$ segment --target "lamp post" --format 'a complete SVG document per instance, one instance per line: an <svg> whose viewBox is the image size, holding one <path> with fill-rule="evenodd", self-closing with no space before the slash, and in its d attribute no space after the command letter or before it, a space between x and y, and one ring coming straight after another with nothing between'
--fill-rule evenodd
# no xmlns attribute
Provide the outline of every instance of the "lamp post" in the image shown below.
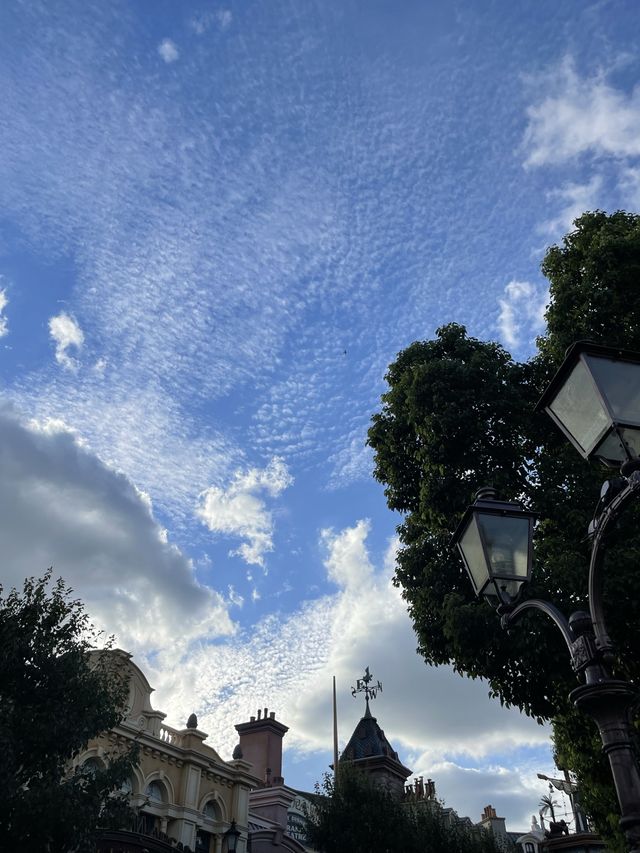
<svg viewBox="0 0 640 853"><path fill-rule="evenodd" d="M225 841L226 853L236 853L238 841L242 833L237 828L235 819L232 819L230 826L224 834L223 837Z"/></svg>
<svg viewBox="0 0 640 853"><path fill-rule="evenodd" d="M586 460L597 460L612 468L619 467L622 474L604 483L595 516L589 527L592 546L588 585L589 612L577 611L567 619L551 602L521 597L532 570L533 513L525 511L519 504L500 501L493 488L480 489L453 536L477 595L484 595L497 609L505 629L517 621L523 612L532 608L545 612L560 630L570 653L573 668L582 684L569 694L573 704L596 722L611 769L621 813L620 825L625 834L630 853L640 853L640 771L636 757L630 707L639 696L636 686L611 676L610 668L614 649L606 627L603 608L603 580L604 544L618 517L640 490L640 354L618 350L580 341L569 348L565 361L535 408L545 410Z"/></svg>

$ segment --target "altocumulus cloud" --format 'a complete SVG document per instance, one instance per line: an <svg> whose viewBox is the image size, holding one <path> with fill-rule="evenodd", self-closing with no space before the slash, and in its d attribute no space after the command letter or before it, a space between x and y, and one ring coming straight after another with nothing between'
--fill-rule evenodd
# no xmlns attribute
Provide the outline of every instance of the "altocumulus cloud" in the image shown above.
<svg viewBox="0 0 640 853"><path fill-rule="evenodd" d="M227 489L211 486L201 494L201 502L195 511L210 531L246 540L231 554L238 554L246 563L264 566L264 554L273 550L273 518L260 493L276 497L294 481L281 457L274 457L264 469L252 468L245 472L237 471Z"/></svg>
<svg viewBox="0 0 640 853"><path fill-rule="evenodd" d="M9 301L6 293L6 289L2 288L0 291L0 338L8 334L8 319L4 313Z"/></svg>
<svg viewBox="0 0 640 853"><path fill-rule="evenodd" d="M115 633L119 645L139 654L159 652L170 646L177 653L184 652L192 639L209 638L234 631L224 603L218 593L197 583L190 561L174 546L153 517L150 502L125 476L108 468L59 423L23 423L14 411L0 406L0 523L3 547L3 580L7 586L21 586L24 577L41 574L51 564L56 576L61 574L85 603L94 623L109 633Z"/></svg>
<svg viewBox="0 0 640 853"><path fill-rule="evenodd" d="M50 318L49 323L49 333L55 344L55 357L57 362L67 369L77 369L78 361L68 353L70 349L79 352L84 343L84 333L75 319L64 311L59 314Z"/></svg>
<svg viewBox="0 0 640 853"><path fill-rule="evenodd" d="M335 593L304 603L296 613L270 615L248 632L196 648L186 657L177 657L171 649L156 658L150 677L158 692L158 706L169 711L179 725L193 709L223 755L230 754L235 739L234 724L246 719L257 708L268 704L291 729L286 739L289 761L321 750L329 754L331 734L331 675L337 675L342 749L363 711L363 702L350 699L349 686L368 664L385 685L374 709L391 740L419 774L442 776L440 790L451 805L472 814L481 811L506 771L489 764L490 752L512 753L523 746L545 749L548 731L514 710L507 710L488 698L486 684L458 677L449 667L427 668L415 652L416 641L406 609L391 580L397 543L392 541L381 566L373 564L366 544L371 523L361 519L349 528L321 531L319 543L328 579L337 586ZM510 776L511 791L522 795L523 814L532 802L526 775L535 780L535 773L515 769ZM452 724L456 731L456 761L449 759ZM466 756L479 770L475 776L464 764ZM485 787L472 789L472 779L486 781ZM464 797L455 786L465 780Z"/></svg>

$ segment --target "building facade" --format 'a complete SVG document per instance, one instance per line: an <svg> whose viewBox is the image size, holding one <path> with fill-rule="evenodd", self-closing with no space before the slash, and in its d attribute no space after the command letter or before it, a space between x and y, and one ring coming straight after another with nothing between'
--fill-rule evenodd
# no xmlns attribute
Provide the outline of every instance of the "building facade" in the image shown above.
<svg viewBox="0 0 640 853"><path fill-rule="evenodd" d="M114 656L114 665L126 672L129 682L129 694L122 722L110 731L90 741L86 749L78 758L79 764L92 763L104 766L111 755L127 751L136 742L139 748L139 762L128 781L131 803L139 818L129 834L148 837L167 845L200 853L222 853L223 836L234 820L241 835L238 850L245 851L249 828L249 798L251 790L259 784L250 764L241 758L225 762L212 746L206 743L207 735L197 727L197 720L193 714L183 729L171 728L164 723L165 714L153 708L151 702L152 689L142 671L133 663L129 654L120 650L109 653ZM134 840L130 838L127 843L135 850Z"/></svg>

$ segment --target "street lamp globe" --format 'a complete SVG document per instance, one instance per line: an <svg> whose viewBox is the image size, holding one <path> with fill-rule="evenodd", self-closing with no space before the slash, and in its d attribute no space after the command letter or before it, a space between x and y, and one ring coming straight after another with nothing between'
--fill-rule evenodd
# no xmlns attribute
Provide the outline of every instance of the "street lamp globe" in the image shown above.
<svg viewBox="0 0 640 853"><path fill-rule="evenodd" d="M532 543L535 514L524 510L520 504L498 500L494 488L483 488L477 493L475 501L466 511L452 539L459 550L477 596L484 595L493 606L513 604L524 582L529 580L532 566Z"/></svg>
<svg viewBox="0 0 640 853"><path fill-rule="evenodd" d="M624 475L640 467L640 354L579 340L568 349L565 360L536 406L537 410L545 410L586 460L596 459L611 467L621 468Z"/></svg>

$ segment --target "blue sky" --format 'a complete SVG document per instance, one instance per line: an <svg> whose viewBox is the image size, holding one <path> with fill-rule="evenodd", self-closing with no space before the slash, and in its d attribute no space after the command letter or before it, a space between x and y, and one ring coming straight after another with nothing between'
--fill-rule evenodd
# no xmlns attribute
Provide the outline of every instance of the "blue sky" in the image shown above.
<svg viewBox="0 0 640 853"><path fill-rule="evenodd" d="M95 620L131 651L157 689L156 704L179 726L193 709L223 756L234 748L234 725L267 704L288 724L285 781L309 789L331 760L330 676L337 674L342 744L363 710L348 689L367 664L385 686L375 710L405 763L433 779L449 805L475 818L490 801L515 829L525 828L543 790L534 773L551 771L547 731L487 698L487 686L421 664L401 600L391 586L396 518L387 510L364 443L368 422L383 389L385 368L401 348L455 319L477 337L499 339L520 359L532 353L548 291L538 268L544 252L584 209L640 207L640 104L637 7L632 2L307 2L47 2L7 0L0 10L0 407L3 577L10 585L51 565L71 582Z"/></svg>

